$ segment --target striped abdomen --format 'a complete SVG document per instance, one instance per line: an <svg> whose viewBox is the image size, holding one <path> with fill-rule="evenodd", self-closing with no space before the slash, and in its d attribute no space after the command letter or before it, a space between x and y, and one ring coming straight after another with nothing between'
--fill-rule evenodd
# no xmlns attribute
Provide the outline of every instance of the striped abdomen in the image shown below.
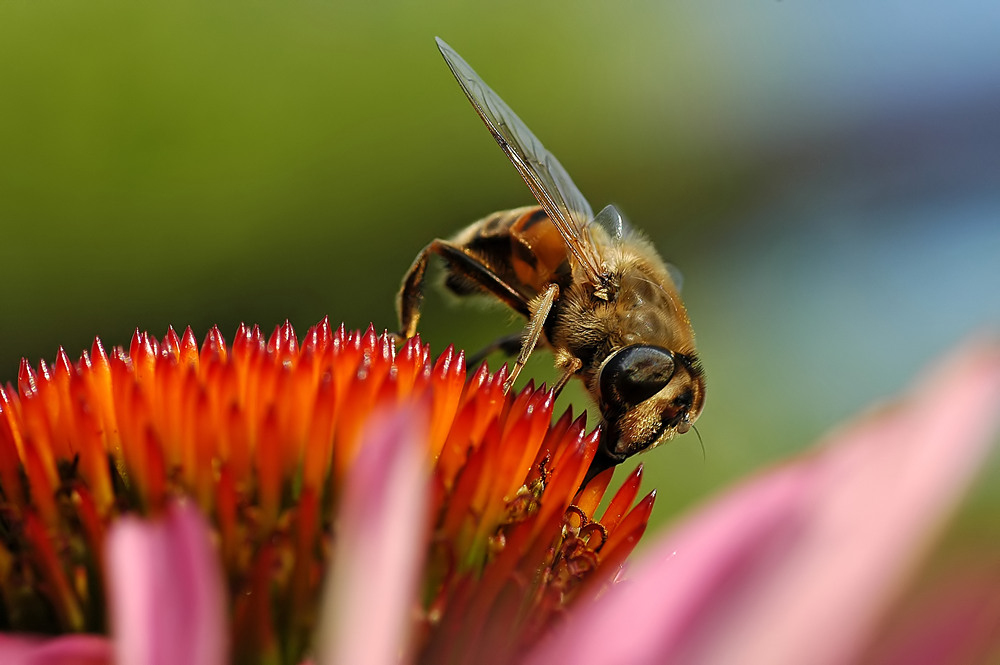
<svg viewBox="0 0 1000 665"><path fill-rule="evenodd" d="M531 206L493 213L464 229L450 240L486 266L505 282L522 294L526 304L548 285L554 282L564 287L571 281L571 271L565 242L542 208ZM445 284L450 290L459 295L483 293L482 287L465 276L449 271Z"/></svg>

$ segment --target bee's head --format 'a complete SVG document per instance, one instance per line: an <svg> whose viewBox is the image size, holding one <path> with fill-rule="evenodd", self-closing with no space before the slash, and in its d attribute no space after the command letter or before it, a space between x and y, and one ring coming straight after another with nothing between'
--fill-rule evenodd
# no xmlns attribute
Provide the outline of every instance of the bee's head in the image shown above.
<svg viewBox="0 0 1000 665"><path fill-rule="evenodd" d="M705 396L704 374L696 357L672 352L664 347L635 343L615 351L601 365L598 376L598 397L604 421L600 455L607 457L605 467L615 464L636 453L650 449L689 430L702 412Z"/></svg>

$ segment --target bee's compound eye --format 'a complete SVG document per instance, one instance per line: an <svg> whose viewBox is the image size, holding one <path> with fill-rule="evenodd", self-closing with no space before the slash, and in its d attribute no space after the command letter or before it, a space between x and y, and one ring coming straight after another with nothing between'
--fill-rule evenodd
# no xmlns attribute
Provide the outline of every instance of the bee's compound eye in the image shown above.
<svg viewBox="0 0 1000 665"><path fill-rule="evenodd" d="M632 345L619 350L606 361L601 369L599 383L601 399L610 406L624 408L635 406L657 393L668 384L675 371L675 363L672 353L662 347L646 345Z"/></svg>

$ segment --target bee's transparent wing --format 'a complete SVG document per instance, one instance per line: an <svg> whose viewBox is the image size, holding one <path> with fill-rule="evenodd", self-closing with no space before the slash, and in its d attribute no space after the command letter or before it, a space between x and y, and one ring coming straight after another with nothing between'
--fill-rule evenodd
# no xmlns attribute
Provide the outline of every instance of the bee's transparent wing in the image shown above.
<svg viewBox="0 0 1000 665"><path fill-rule="evenodd" d="M679 268L668 262L666 265L667 271L672 281L677 292L681 293L684 281L683 275Z"/></svg>
<svg viewBox="0 0 1000 665"><path fill-rule="evenodd" d="M595 284L602 280L603 267L600 255L589 236L588 225L593 219L592 209L563 167L510 108L447 43L437 37L437 44L445 60L477 112L525 181L562 236L572 254Z"/></svg>
<svg viewBox="0 0 1000 665"><path fill-rule="evenodd" d="M592 223L603 228L610 238L616 242L620 243L631 231L631 227L628 221L622 213L613 205L608 205L597 214Z"/></svg>

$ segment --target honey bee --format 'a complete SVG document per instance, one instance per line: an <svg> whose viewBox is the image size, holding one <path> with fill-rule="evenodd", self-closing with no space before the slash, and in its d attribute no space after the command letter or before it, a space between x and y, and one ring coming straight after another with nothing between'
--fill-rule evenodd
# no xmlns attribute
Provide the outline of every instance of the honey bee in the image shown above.
<svg viewBox="0 0 1000 665"><path fill-rule="evenodd" d="M520 348L503 390L509 390L532 352L539 347L550 348L560 375L553 388L559 392L573 376L578 376L599 406L603 418L601 444L586 480L638 452L653 448L690 429L703 410L706 380L696 351L691 324L678 291L679 278L645 238L629 228L619 211L609 204L597 216L560 163L503 101L450 46L438 37L437 46L466 95L540 205L493 213L465 228L449 240L435 239L420 252L404 277L397 299L401 337L413 337L419 322L426 268L433 253L446 262L446 287L458 295L490 294L528 319L518 338L501 338L486 351Z"/></svg>

